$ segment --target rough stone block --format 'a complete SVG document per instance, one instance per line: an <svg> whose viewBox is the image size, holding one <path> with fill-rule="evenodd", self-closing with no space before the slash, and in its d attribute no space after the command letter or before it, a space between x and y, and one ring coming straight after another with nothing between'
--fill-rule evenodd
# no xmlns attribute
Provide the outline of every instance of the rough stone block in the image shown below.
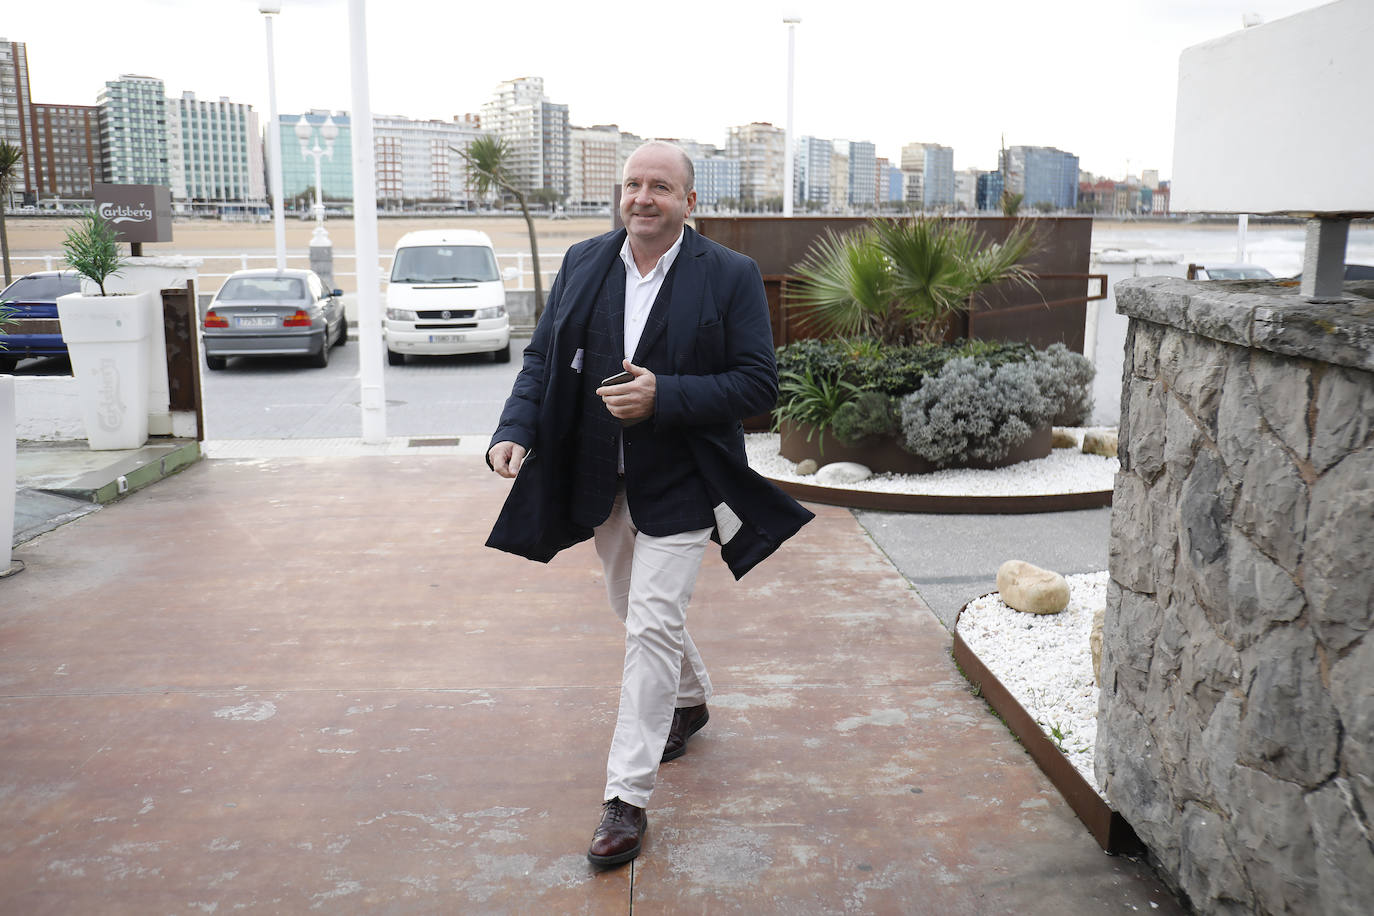
<svg viewBox="0 0 1374 916"><path fill-rule="evenodd" d="M1183 402L1174 393L1169 396L1166 407L1166 434L1164 446L1164 459L1169 476L1180 480L1186 478L1190 471L1197 451L1203 440L1203 433Z"/></svg>
<svg viewBox="0 0 1374 916"><path fill-rule="evenodd" d="M1374 899L1374 849L1368 823L1361 819L1348 779L1336 779L1329 785L1307 796L1306 803L1313 829L1316 851L1317 894L1315 911L1324 914L1356 916L1367 914Z"/></svg>
<svg viewBox="0 0 1374 916"><path fill-rule="evenodd" d="M1258 446L1258 441L1262 431L1262 421L1258 397L1251 374L1241 360L1228 365L1226 381L1217 410L1216 444L1228 468L1237 475Z"/></svg>
<svg viewBox="0 0 1374 916"><path fill-rule="evenodd" d="M1316 407L1317 413L1311 450L1311 461L1317 473L1323 472L1350 453L1369 444L1371 429L1374 424L1374 374L1354 371L1338 367L1327 367L1317 387Z"/></svg>
<svg viewBox="0 0 1374 916"><path fill-rule="evenodd" d="M1179 510L1181 575L1187 575L1199 600L1214 614L1224 605L1226 592L1226 567L1229 542L1230 515L1233 497L1232 489L1219 459L1211 450L1204 450L1199 455L1182 487Z"/></svg>
<svg viewBox="0 0 1374 916"><path fill-rule="evenodd" d="M1297 466L1271 433L1263 433L1258 440L1256 448L1242 469L1240 492L1235 505L1234 522L1263 552L1272 557L1286 570L1296 572L1301 557L1309 507L1308 488Z"/></svg>
<svg viewBox="0 0 1374 916"><path fill-rule="evenodd" d="M1323 644L1340 651L1369 631L1374 621L1374 522L1374 449L1365 448L1347 458L1322 476L1312 487L1312 508L1308 519L1304 587L1313 611L1315 625Z"/></svg>
<svg viewBox="0 0 1374 916"><path fill-rule="evenodd" d="M1162 325L1140 320L1132 320L1129 325L1126 355L1131 361L1127 377L1133 376L1145 379L1156 379L1159 373L1159 354L1166 330Z"/></svg>
<svg viewBox="0 0 1374 916"><path fill-rule="evenodd" d="M1215 706L1203 732L1198 745L1202 773L1200 782L1207 787L1207 797L1214 799L1226 799L1234 797L1231 782L1236 769L1239 750L1239 725L1245 696L1239 691L1234 691L1221 699Z"/></svg>
<svg viewBox="0 0 1374 916"><path fill-rule="evenodd" d="M1066 608L1069 600L1069 587L1065 578L1060 574L1020 560L1007 560L999 567L996 578L998 589L1003 602L1015 610L1035 614L1058 614Z"/></svg>
<svg viewBox="0 0 1374 916"><path fill-rule="evenodd" d="M1166 334L1160 356L1160 373L1173 394L1184 402L1205 426L1209 435L1214 435L1217 409L1225 382L1228 365L1247 352L1186 333L1170 329Z"/></svg>
<svg viewBox="0 0 1374 916"><path fill-rule="evenodd" d="M1311 365L1302 361L1280 357L1258 350L1251 353L1250 370L1255 387L1259 409L1270 428L1288 449L1305 460L1309 456L1311 435L1308 426L1308 410L1312 393Z"/></svg>
<svg viewBox="0 0 1374 916"><path fill-rule="evenodd" d="M1225 640L1243 650L1261 636L1276 622L1283 623L1296 619L1306 605L1306 598L1289 573L1262 553L1238 530L1232 528L1230 535L1227 601L1228 616L1220 627L1220 634Z"/></svg>
<svg viewBox="0 0 1374 916"><path fill-rule="evenodd" d="M1323 684L1315 638L1310 630L1286 625L1275 630L1242 653L1242 665L1248 679L1247 704L1240 726L1239 761L1279 779L1309 788L1316 787L1336 771L1339 728L1335 705Z"/></svg>
<svg viewBox="0 0 1374 916"><path fill-rule="evenodd" d="M1331 363L1365 371L1374 371L1374 302L1361 296L1342 303L1311 303L1295 296L1279 304L1268 303L1256 309L1254 323L1254 346L1273 352Z"/></svg>
<svg viewBox="0 0 1374 916"><path fill-rule="evenodd" d="M1100 686L1101 682L1102 634L1105 618L1105 605L1094 612L1089 641L1094 677L1094 683Z"/></svg>
<svg viewBox="0 0 1374 916"><path fill-rule="evenodd" d="M1139 703L1145 694L1156 644L1165 616L1152 597L1127 590L1109 588L1108 605L1103 632L1103 682L1121 690L1129 702Z"/></svg>
<svg viewBox="0 0 1374 916"><path fill-rule="evenodd" d="M1180 886L1198 911L1209 913L1225 912L1237 908L1243 912L1252 912L1254 900L1248 888L1240 865L1228 844L1229 824L1221 813L1194 802L1184 804L1179 841L1181 858L1179 880Z"/></svg>
<svg viewBox="0 0 1374 916"><path fill-rule="evenodd" d="M1163 468L1164 438L1166 425L1165 408L1165 389L1159 382L1144 381L1131 385L1127 412L1130 418L1130 449L1120 454L1122 470L1133 470L1148 482L1152 482Z"/></svg>
<svg viewBox="0 0 1374 916"><path fill-rule="evenodd" d="M1341 762L1342 772L1350 776L1348 786L1361 814L1359 819L1367 837L1374 838L1374 675L1374 638L1366 637L1355 649L1333 666L1330 689L1333 703L1342 726Z"/></svg>
<svg viewBox="0 0 1374 916"><path fill-rule="evenodd" d="M1240 794L1230 800L1230 819L1235 835L1232 847L1240 858L1256 898L1265 912L1303 914L1312 912L1311 902L1317 893L1315 850L1307 808L1301 787L1241 765L1233 784Z"/></svg>

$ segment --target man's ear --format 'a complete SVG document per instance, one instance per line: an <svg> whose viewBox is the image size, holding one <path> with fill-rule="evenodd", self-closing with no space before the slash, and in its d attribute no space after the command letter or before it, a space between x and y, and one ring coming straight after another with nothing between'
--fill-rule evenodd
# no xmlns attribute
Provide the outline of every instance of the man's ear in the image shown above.
<svg viewBox="0 0 1374 916"><path fill-rule="evenodd" d="M694 188L686 194L686 208L685 215L689 217L694 209L697 198L697 193Z"/></svg>

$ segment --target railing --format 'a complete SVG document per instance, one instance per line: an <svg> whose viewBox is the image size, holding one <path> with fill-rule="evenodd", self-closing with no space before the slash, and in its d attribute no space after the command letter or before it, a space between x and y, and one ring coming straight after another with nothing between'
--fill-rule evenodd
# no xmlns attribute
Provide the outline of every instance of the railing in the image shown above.
<svg viewBox="0 0 1374 916"><path fill-rule="evenodd" d="M205 292L213 292L219 284L205 281L223 280L235 271L258 267L269 267L275 264L275 254L220 253L182 252L176 256L196 257L204 263L197 273ZM506 283L507 290L533 290L533 271L530 255L526 252L497 253L498 265L502 271L508 266L515 266L519 272L518 279ZM12 255L10 259L16 276L34 270L51 270L63 268L66 263L61 254L21 256ZM343 262L356 263L356 255L335 253L334 258L336 267L334 274L335 286L347 292L356 292L356 269L347 271L337 269ZM549 288L564 256L564 252L541 252L540 265L544 290ZM287 251L286 259L287 267L310 268L309 255ZM393 254L379 254L379 268L383 285L388 281ZM20 266L23 261L37 265L26 269Z"/></svg>

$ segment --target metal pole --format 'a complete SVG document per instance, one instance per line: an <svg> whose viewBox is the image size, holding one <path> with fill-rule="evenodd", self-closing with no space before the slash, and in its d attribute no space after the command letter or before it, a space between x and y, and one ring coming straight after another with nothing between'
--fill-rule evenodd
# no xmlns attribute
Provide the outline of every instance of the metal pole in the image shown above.
<svg viewBox="0 0 1374 916"><path fill-rule="evenodd" d="M261 4L260 9L264 15L266 31L269 95L269 176L272 192L276 266L279 270L286 266L283 196L282 161L275 82L275 63L272 16L280 7L279 2L274 10L269 9L272 4Z"/></svg>
<svg viewBox="0 0 1374 916"><path fill-rule="evenodd" d="M315 171L315 210L317 229L323 227L324 219L324 207L322 201L322 178L321 161L324 151L319 145L318 139L316 139L313 148L310 152L314 159Z"/></svg>
<svg viewBox="0 0 1374 916"><path fill-rule="evenodd" d="M795 158L794 141L794 68L795 46L795 25L801 21L799 17L785 17L783 21L788 25L788 59L786 120L784 164L783 214L787 218L793 217L794 206Z"/></svg>
<svg viewBox="0 0 1374 916"><path fill-rule="evenodd" d="M386 408L382 356L381 319L374 143L369 86L365 0L349 0L353 134L352 138L353 196L359 325L362 438L365 443L381 444L386 441Z"/></svg>
<svg viewBox="0 0 1374 916"><path fill-rule="evenodd" d="M1244 263L1246 259L1246 241L1248 225L1248 214L1242 214L1238 216L1237 233L1237 248L1236 263Z"/></svg>

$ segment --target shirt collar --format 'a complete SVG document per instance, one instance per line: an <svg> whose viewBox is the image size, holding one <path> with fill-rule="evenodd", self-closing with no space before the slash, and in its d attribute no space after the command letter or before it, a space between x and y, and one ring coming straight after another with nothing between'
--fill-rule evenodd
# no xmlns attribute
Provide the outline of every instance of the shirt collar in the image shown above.
<svg viewBox="0 0 1374 916"><path fill-rule="evenodd" d="M671 267L679 253L685 233L685 229L680 232L674 244L662 255L653 269L646 275L640 275L633 256L628 234L622 245L620 255L628 271L632 271L634 276L645 279L657 273L664 277Z"/></svg>

